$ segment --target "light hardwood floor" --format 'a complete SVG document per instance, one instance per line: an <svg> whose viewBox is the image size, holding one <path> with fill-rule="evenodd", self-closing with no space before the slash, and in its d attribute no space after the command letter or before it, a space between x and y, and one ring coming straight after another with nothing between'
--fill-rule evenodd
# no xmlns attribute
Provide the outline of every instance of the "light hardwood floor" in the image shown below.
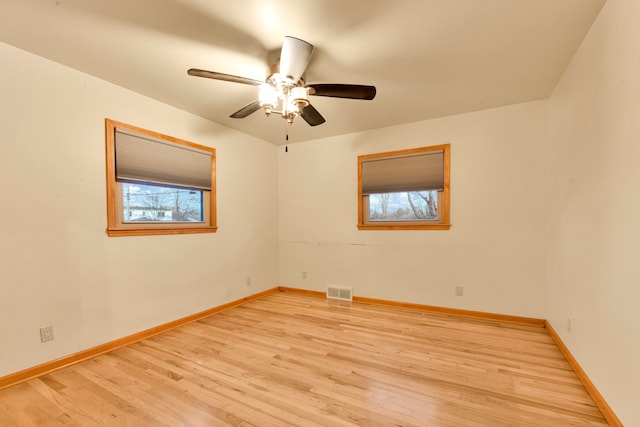
<svg viewBox="0 0 640 427"><path fill-rule="evenodd" d="M328 301L314 296L280 292L98 357L0 391L0 426L211 426L563 426L601 426L607 424L544 328L472 319L376 305Z"/></svg>

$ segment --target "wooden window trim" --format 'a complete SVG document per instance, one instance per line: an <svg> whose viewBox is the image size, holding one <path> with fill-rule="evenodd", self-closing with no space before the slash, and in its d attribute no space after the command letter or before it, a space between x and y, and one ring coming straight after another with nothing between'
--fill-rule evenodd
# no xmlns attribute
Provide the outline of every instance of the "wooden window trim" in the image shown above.
<svg viewBox="0 0 640 427"><path fill-rule="evenodd" d="M358 156L358 217L357 228L360 230L447 230L451 228L450 219L450 144L439 145L364 155ZM443 159L444 187L438 199L439 205L439 212L441 207L442 217L438 220L429 221L393 222L378 222L374 223L365 221L365 219L368 215L368 206L365 206L362 190L362 165L365 160L421 153L442 150L444 154Z"/></svg>
<svg viewBox="0 0 640 427"><path fill-rule="evenodd" d="M107 200L107 227L106 231L108 236L174 235L179 234L213 233L217 232L216 203L216 186L215 175L216 153L215 149L130 125L110 119L105 119L106 162ZM115 155L115 128L126 129L152 138L166 141L210 152L211 156L211 189L209 193L209 217L206 225L175 224L164 224L160 225L146 224L140 224L123 226L119 224L118 205L118 184L116 180Z"/></svg>

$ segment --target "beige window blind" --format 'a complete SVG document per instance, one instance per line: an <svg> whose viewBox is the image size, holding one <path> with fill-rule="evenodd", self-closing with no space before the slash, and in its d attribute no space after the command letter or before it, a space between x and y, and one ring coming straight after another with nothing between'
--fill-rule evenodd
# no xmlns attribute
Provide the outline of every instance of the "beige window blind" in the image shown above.
<svg viewBox="0 0 640 427"><path fill-rule="evenodd" d="M362 194L389 193L407 191L422 191L435 190L442 191L444 187L444 150L435 150L427 152L363 160L362 165Z"/></svg>
<svg viewBox="0 0 640 427"><path fill-rule="evenodd" d="M116 128L115 134L116 170L116 180L121 181L137 181L205 190L212 190L212 153L187 146L156 139L146 135L141 135L125 129Z"/></svg>

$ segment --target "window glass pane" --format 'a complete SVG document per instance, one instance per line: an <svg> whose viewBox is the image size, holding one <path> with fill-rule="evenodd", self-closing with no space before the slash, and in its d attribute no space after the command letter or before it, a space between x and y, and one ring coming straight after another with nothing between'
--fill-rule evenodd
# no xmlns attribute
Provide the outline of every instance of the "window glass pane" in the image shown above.
<svg viewBox="0 0 640 427"><path fill-rule="evenodd" d="M369 195L369 221L373 222L378 221L413 221L438 220L438 191L433 190L431 191L409 192L379 193Z"/></svg>
<svg viewBox="0 0 640 427"><path fill-rule="evenodd" d="M156 222L168 223L187 222L204 222L203 205L203 191L166 186L137 183L122 183L122 196L123 222L127 223Z"/></svg>

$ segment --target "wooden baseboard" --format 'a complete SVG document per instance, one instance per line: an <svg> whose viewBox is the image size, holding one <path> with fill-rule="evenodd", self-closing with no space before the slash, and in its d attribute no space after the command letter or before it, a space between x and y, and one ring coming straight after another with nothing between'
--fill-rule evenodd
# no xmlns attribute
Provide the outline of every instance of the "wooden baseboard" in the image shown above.
<svg viewBox="0 0 640 427"><path fill-rule="evenodd" d="M581 367L548 321L545 320L544 325L545 328L562 354L585 388L604 417L611 426L619 427L623 427L623 425L611 408Z"/></svg>
<svg viewBox="0 0 640 427"><path fill-rule="evenodd" d="M0 378L0 389L2 389L32 379L68 366L126 346L150 337L154 336L232 308L277 292L280 290L276 287L213 308L158 326L109 342L63 357L59 359L41 364Z"/></svg>
<svg viewBox="0 0 640 427"><path fill-rule="evenodd" d="M544 320L540 319L520 316L508 315L476 311L461 309L442 307L411 303L390 301L363 297L355 297L352 299L356 302L383 305L429 312L440 314L457 316L478 319L487 320L505 323L512 323L538 327L544 327Z"/></svg>
<svg viewBox="0 0 640 427"><path fill-rule="evenodd" d="M545 324L545 320L536 318L491 313L427 305L371 298L365 297L353 296L353 301L370 304L382 305L406 309L409 309L434 313L486 320L508 323L514 323L543 328ZM279 289L284 292L293 292L308 295L322 297L326 296L325 292L285 287L280 286Z"/></svg>
<svg viewBox="0 0 640 427"><path fill-rule="evenodd" d="M280 286L278 288L280 292L288 292L302 294L311 296L322 297L326 297L326 292L311 290Z"/></svg>

